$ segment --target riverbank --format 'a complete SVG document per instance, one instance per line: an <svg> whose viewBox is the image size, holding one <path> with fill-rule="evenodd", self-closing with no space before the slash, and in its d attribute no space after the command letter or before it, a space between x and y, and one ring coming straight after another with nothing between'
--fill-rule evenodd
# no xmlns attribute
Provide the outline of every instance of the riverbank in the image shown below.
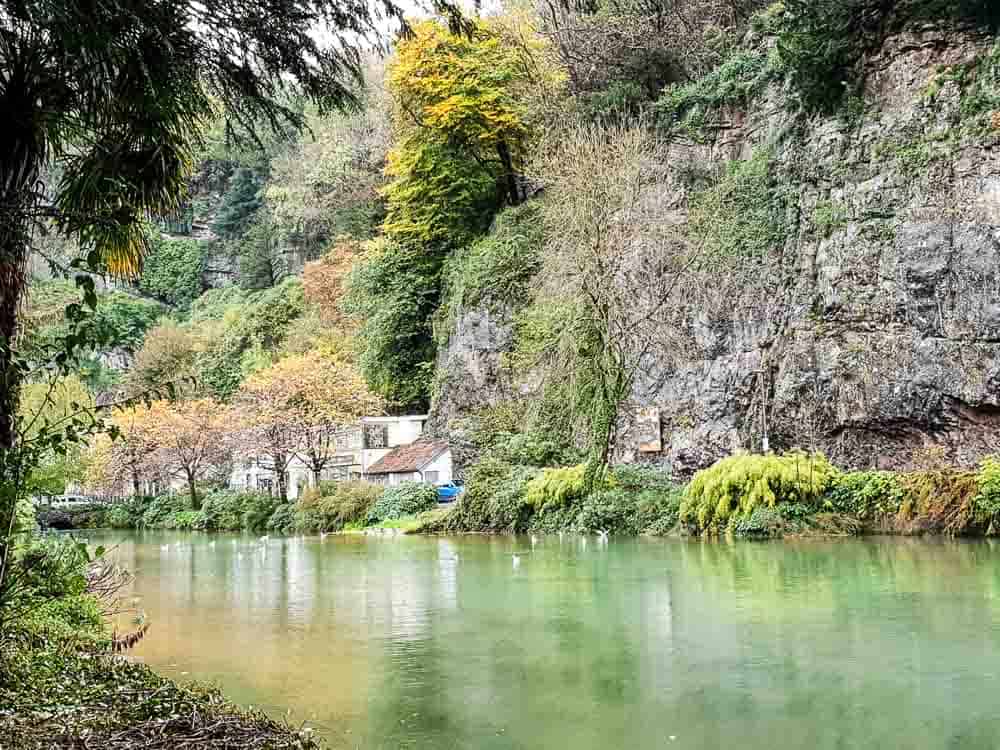
<svg viewBox="0 0 1000 750"><path fill-rule="evenodd" d="M28 750L77 747L107 750L160 749L183 747L242 749L257 748L308 750L320 747L309 730L299 731L271 719L259 711L246 710L226 700L219 690L199 685L181 685L140 664L132 663L120 653L148 631L139 625L131 636L117 637L109 632L104 616L117 592L107 568L95 563L79 545L67 540L30 542L16 553L13 597L5 601L4 626L0 638L0 748Z"/></svg>
<svg viewBox="0 0 1000 750"><path fill-rule="evenodd" d="M131 528L292 533L377 532L420 533L571 533L634 536L695 535L761 539L794 536L850 536L870 534L970 536L992 536L1000 530L1000 460L989 457L973 470L930 463L906 472L840 470L820 453L791 452L780 455L735 455L719 461L684 484L658 468L639 465L616 466L589 490L585 487L585 466L536 467L486 457L468 469L465 491L449 507L439 507L432 489L414 482L388 488L362 482L328 483L294 503L282 503L264 494L217 491L207 495L200 510L191 509L185 496L138 499L109 508L75 510L68 525L73 528Z"/></svg>

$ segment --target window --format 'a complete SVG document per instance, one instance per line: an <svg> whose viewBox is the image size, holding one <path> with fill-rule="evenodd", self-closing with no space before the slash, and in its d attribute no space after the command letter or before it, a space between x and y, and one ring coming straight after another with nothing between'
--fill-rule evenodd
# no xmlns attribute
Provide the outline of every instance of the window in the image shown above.
<svg viewBox="0 0 1000 750"><path fill-rule="evenodd" d="M332 481L343 481L348 479L350 467L345 465L343 466L333 466L327 469L325 473Z"/></svg>
<svg viewBox="0 0 1000 750"><path fill-rule="evenodd" d="M424 481L428 483L435 484L439 481L439 471L424 471Z"/></svg>
<svg viewBox="0 0 1000 750"><path fill-rule="evenodd" d="M385 448L388 444L387 426L382 424L364 424L364 445L365 449Z"/></svg>

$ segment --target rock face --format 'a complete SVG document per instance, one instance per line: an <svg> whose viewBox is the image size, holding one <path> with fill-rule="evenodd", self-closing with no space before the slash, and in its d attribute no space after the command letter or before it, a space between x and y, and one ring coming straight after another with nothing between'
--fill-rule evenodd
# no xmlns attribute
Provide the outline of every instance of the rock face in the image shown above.
<svg viewBox="0 0 1000 750"><path fill-rule="evenodd" d="M689 323L693 345L683 360L664 358L638 376L619 431L618 459L662 463L685 475L736 449L805 447L823 450L844 467L904 467L929 446L957 463L970 464L1000 448L1000 131L983 133L962 127L961 89L941 71L977 60L994 42L968 33L930 29L889 38L868 64L864 116L851 122L833 116L792 124L776 90L756 109L733 118L741 127L720 133L711 147L677 148L678 161L697 162L706 172L766 147L790 199L788 240L731 301L731 315L695 314ZM514 390L505 380L500 356L511 344L510 316L479 310L463 314L438 360L440 389L434 404L435 427L443 433L454 416L505 397ZM631 416L641 406L660 411L663 451L639 454ZM685 210L684 196L663 210Z"/></svg>

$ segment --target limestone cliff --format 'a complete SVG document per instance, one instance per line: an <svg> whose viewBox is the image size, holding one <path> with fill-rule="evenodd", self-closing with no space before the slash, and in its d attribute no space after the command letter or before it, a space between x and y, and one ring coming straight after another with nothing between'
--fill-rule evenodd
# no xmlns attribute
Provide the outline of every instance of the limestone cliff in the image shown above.
<svg viewBox="0 0 1000 750"><path fill-rule="evenodd" d="M787 239L752 276L733 283L724 306L692 311L687 322L692 344L681 359L665 356L640 372L624 412L617 447L619 459L654 461L685 475L738 448L800 446L821 449L843 467L906 466L916 450L932 444L961 464L1000 449L1000 112L993 118L997 131L962 127L968 104L963 80L954 71L972 70L995 51L994 40L972 31L930 25L888 37L866 60L864 106L851 116L792 117L784 105L782 88L773 86L745 111L734 110L708 144L671 146L676 172L663 192L662 210L684 218L691 202L691 170L716 174L730 160L745 160L766 150L787 200ZM510 305L462 311L438 357L438 390L433 406L435 429L447 434L461 414L517 395L528 386L503 368L502 356L513 340ZM659 410L662 451L640 454L634 416L643 407Z"/></svg>

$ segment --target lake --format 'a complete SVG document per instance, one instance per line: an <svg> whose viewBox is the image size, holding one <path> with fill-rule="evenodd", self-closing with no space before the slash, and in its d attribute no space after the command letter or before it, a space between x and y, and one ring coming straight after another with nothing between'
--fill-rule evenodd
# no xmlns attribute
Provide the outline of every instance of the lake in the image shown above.
<svg viewBox="0 0 1000 750"><path fill-rule="evenodd" d="M334 748L729 748L1000 748L1000 543L881 539L736 543L652 539L538 538L482 537L398 537L340 536L270 539L218 534L101 531L88 535L95 543L116 544L115 557L136 574L135 592L152 628L132 654L168 677L216 681L232 699L314 726Z"/></svg>

